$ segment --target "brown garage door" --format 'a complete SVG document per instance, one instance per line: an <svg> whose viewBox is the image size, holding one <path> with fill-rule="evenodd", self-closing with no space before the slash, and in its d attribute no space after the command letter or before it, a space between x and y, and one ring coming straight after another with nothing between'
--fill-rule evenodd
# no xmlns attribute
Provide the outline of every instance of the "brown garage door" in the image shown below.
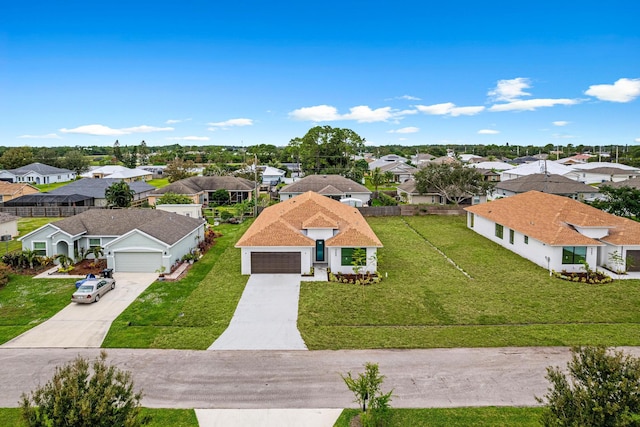
<svg viewBox="0 0 640 427"><path fill-rule="evenodd" d="M640 250L627 250L626 255L627 253L627 271L640 271Z"/></svg>
<svg viewBox="0 0 640 427"><path fill-rule="evenodd" d="M253 252L251 255L251 274L272 274L279 273L301 274L301 252Z"/></svg>

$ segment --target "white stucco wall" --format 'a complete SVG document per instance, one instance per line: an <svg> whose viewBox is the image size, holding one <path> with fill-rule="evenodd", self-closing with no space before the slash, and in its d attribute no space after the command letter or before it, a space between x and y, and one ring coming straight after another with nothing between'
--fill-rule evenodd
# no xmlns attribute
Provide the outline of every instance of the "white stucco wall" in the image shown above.
<svg viewBox="0 0 640 427"><path fill-rule="evenodd" d="M13 221L8 221L0 224L0 235L10 235L14 237L18 236L18 231L17 220L11 220Z"/></svg>
<svg viewBox="0 0 640 427"><path fill-rule="evenodd" d="M564 270L569 271L584 271L583 264L562 264L563 246L551 246L533 238L528 235L528 243L525 243L525 235L514 230L514 234L513 245L510 241L510 229L505 226L503 230L503 238L501 239L495 235L495 222L489 220L476 215L474 216L473 227L471 227L471 213L467 212L467 226L479 234L544 268L549 270L560 271ZM586 261L594 269L598 264L598 246L588 246Z"/></svg>
<svg viewBox="0 0 640 427"><path fill-rule="evenodd" d="M181 215L194 218L202 218L202 204L163 204L161 205L156 205L156 209L164 211L171 212Z"/></svg>
<svg viewBox="0 0 640 427"><path fill-rule="evenodd" d="M329 267L333 273L354 274L353 265L343 266L341 264L341 247L327 247ZM373 273L377 271L377 259L375 259L377 252L377 248L373 247L367 247L366 250L367 265L364 266L360 272L369 272Z"/></svg>

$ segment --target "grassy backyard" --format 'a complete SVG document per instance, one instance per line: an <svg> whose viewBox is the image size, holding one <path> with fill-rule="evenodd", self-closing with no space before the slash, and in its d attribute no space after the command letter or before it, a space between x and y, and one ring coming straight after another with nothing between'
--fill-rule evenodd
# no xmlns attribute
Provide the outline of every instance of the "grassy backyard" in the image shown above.
<svg viewBox="0 0 640 427"><path fill-rule="evenodd" d="M389 275L382 283L368 287L322 282L302 282L298 326L309 349L408 348L561 345L595 344L612 345L640 345L640 282L628 280L600 286L572 283L549 277L548 272L467 229L464 218L427 216L372 218L368 220L386 247L380 251L380 272ZM429 242L441 250L471 277L466 276L434 249Z"/></svg>

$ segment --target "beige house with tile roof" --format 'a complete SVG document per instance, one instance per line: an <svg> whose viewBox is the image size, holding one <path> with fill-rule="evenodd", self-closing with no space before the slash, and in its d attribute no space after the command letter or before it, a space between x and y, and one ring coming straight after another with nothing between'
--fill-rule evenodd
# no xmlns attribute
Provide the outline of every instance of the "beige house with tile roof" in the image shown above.
<svg viewBox="0 0 640 427"><path fill-rule="evenodd" d="M465 208L467 212L467 226L478 233L546 269L557 271L584 271L583 261L587 262L591 268L606 266L615 271L640 271L640 223L610 214L570 198L536 191L535 190ZM615 254L619 255L619 259L614 262Z"/></svg>
<svg viewBox="0 0 640 427"><path fill-rule="evenodd" d="M382 244L364 218L357 209L312 191L302 194L269 207L264 210L234 246L241 249L241 274L272 274L283 273L298 274L310 272L311 267L320 267L329 268L336 273L353 273L354 250L362 248L366 251L366 261L361 271L375 272L377 268L376 255Z"/></svg>
<svg viewBox="0 0 640 427"><path fill-rule="evenodd" d="M26 183L15 183L4 181L0 181L0 202L3 203L25 195L39 193L39 190L31 185Z"/></svg>

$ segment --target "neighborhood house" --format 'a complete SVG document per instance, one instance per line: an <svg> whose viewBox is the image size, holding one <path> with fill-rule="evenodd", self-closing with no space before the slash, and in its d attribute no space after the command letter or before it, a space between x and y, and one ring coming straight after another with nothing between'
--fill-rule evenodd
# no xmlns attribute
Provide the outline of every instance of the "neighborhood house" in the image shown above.
<svg viewBox="0 0 640 427"><path fill-rule="evenodd" d="M640 271L640 223L607 213L570 198L534 191L523 193L466 208L467 214L467 226L476 232L544 268L555 271L584 271L586 261L591 269L602 267L614 272Z"/></svg>
<svg viewBox="0 0 640 427"><path fill-rule="evenodd" d="M334 273L354 273L354 265L359 272L375 272L377 268L377 250L382 244L359 211L355 208L317 193L310 191L267 208L261 213L237 243L236 247L241 249L241 274L272 273L287 273L294 274L309 273L312 267L328 268Z"/></svg>
<svg viewBox="0 0 640 427"><path fill-rule="evenodd" d="M23 250L34 250L38 255L51 257L61 254L76 259L76 253L96 247L102 247L108 268L113 268L115 272L144 272L169 271L171 267L185 255L193 251L204 238L205 226L204 220L153 209L125 209L119 210L93 209L71 217L47 224L21 238Z"/></svg>

